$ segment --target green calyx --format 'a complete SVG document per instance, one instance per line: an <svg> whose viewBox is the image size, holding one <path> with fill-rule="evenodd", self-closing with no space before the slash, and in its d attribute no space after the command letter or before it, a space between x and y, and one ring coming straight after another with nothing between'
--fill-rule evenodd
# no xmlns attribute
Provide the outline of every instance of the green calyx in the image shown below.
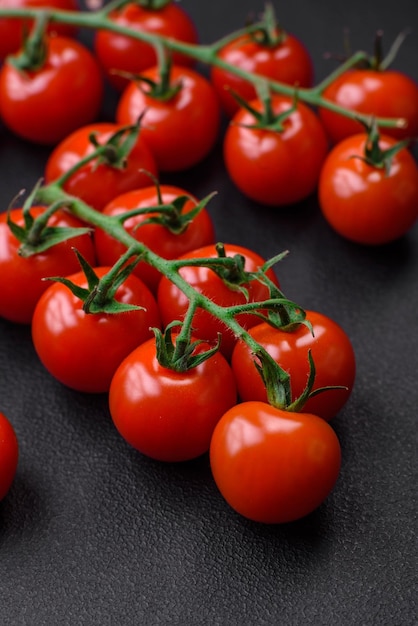
<svg viewBox="0 0 418 626"><path fill-rule="evenodd" d="M74 250L87 280L87 288L80 287L65 277L50 277L46 279L62 283L78 298L83 302L83 311L87 314L118 314L132 311L145 310L142 306L124 303L117 300L115 296L118 289L131 273L139 261L139 257L127 264L126 263L127 259L131 257L130 251L121 257L118 263L113 266L103 277L99 278L94 270L78 251Z"/></svg>
<svg viewBox="0 0 418 626"><path fill-rule="evenodd" d="M126 166L127 158L134 147L138 139L140 133L141 117L136 124L125 126L113 133L106 143L102 144L98 141L98 134L94 131L88 138L97 151L97 154L89 156L89 161L96 157L96 167L102 164L110 166L116 169L124 169Z"/></svg>
<svg viewBox="0 0 418 626"><path fill-rule="evenodd" d="M251 40L263 47L274 48L279 46L283 43L287 36L284 30L279 27L273 5L269 1L266 5L257 29L249 33Z"/></svg>
<svg viewBox="0 0 418 626"><path fill-rule="evenodd" d="M269 89L267 81L260 79L256 85L256 89L258 98L262 105L261 110L255 108L238 94L231 90L231 94L237 101L240 106L251 114L254 118L254 123L242 124L238 125L248 128L268 130L274 132L280 133L284 131L286 120L296 111L298 99L296 90L295 89L293 100L288 109L278 114L274 112L272 104L272 95Z"/></svg>
<svg viewBox="0 0 418 626"><path fill-rule="evenodd" d="M40 69L44 66L46 59L48 50L47 46L46 29L49 20L47 11L40 11L30 34L25 33L21 51L15 55L12 55L7 58L7 62L21 72L32 72Z"/></svg>
<svg viewBox="0 0 418 626"><path fill-rule="evenodd" d="M52 204L42 213L34 218L30 211L39 186L38 184L24 203L22 211L25 225L21 226L11 220L11 208L10 206L7 215L7 224L15 238L20 242L19 251L19 255L26 258L32 255L41 253L58 244L81 235L91 233L91 228L87 227L52 227L47 224L53 214L67 205L64 201L58 201Z"/></svg>
<svg viewBox="0 0 418 626"><path fill-rule="evenodd" d="M380 136L379 131L375 119L372 119L369 125L364 124L367 132L367 139L364 151L364 156L356 156L372 167L379 169L384 169L386 174L389 174L393 158L399 151L405 148L410 144L409 140L404 140L396 143L388 149L384 150L379 146Z"/></svg>
<svg viewBox="0 0 418 626"><path fill-rule="evenodd" d="M206 350L196 351L199 346L206 343L204 340L191 340L189 333L180 332L176 339L173 339L173 329L178 328L184 329L182 322L175 321L166 326L164 333L157 328L152 329L154 333L156 341L157 359L161 366L179 372L184 372L193 369L215 354L219 350L221 338L219 335L216 345Z"/></svg>

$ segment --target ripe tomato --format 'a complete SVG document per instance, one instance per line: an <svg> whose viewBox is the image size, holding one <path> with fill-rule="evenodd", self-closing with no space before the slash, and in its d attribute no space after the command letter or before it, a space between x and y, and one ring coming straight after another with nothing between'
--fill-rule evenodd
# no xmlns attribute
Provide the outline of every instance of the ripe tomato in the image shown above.
<svg viewBox="0 0 418 626"><path fill-rule="evenodd" d="M258 324L250 329L250 334L273 358L290 375L293 401L300 396L307 384L309 373L308 351L310 350L316 369L315 383L313 389L329 386L341 386L347 388L326 391L310 398L303 408L303 412L312 413L328 420L335 416L342 408L351 394L355 377L355 354L349 337L339 325L324 314L312 311L306 311L307 320L312 324L314 334L304 325L299 325L296 330L289 332L274 328L267 323ZM237 383L238 391L241 400L267 402L267 395L264 383L254 364L254 356L248 346L242 340L236 344L232 357L232 366Z"/></svg>
<svg viewBox="0 0 418 626"><path fill-rule="evenodd" d="M404 128L395 128L385 127L382 132L397 139L412 138L418 136L418 85L413 79L400 72L392 70L354 69L344 73L340 76L323 91L323 97L349 110L377 117L396 118L403 118L407 123ZM361 123L322 107L318 111L321 120L332 143L337 143L348 136L364 132L364 127Z"/></svg>
<svg viewBox="0 0 418 626"><path fill-rule="evenodd" d="M220 109L217 97L209 81L197 72L189 68L173 66L170 73L170 82L172 86L179 84L181 89L170 98L158 98L149 93L150 87L145 83L140 85L132 81L125 89L119 101L116 112L116 121L124 125L135 123L143 113L141 134L155 156L158 168L162 171L179 171L189 168L202 160L212 149L217 139L220 125ZM159 80L159 69L155 66L143 73L143 76L155 82Z"/></svg>
<svg viewBox="0 0 418 626"><path fill-rule="evenodd" d="M206 208L203 208L192 220L183 232L177 234L169 229L171 219L167 216L168 222L167 226L159 223L143 223L150 217L155 217L157 213L144 214L131 217L124 222L125 229L134 237L160 256L169 259L173 259L193 249L214 243L214 229L212 220ZM169 204L182 196L187 195L191 198L185 202L181 214L186 215L196 207L198 201L184 190L178 187L170 185L160 185L159 189L160 197L155 186L130 191L114 199L103 210L103 214L112 216L121 215L133 209L151 207L158 205L161 199L163 203ZM123 244L114 239L110 234L103 230L96 228L94 236L95 247L99 264L106 265L113 265L126 250ZM141 262L134 268L134 273L146 283L152 291L156 292L161 276L160 272L145 262Z"/></svg>
<svg viewBox="0 0 418 626"><path fill-rule="evenodd" d="M220 306L229 306L243 304L247 301L245 294L238 290L230 287L209 267L186 266L179 269L179 274L198 291ZM193 319L193 332L196 337L213 343L217 341L218 333L222 334L221 352L229 358L236 341L234 334L218 319L202 309L197 309ZM186 313L189 301L185 294L165 276L160 281L158 289L157 299L164 326L174 320L182 321ZM255 272L264 264L265 260L253 251L241 246L233 244L225 244L226 256L242 255L245 260L245 272ZM248 301L252 302L264 300L269 297L268 287L255 280L243 286L248 289ZM217 253L214 245L209 245L192 251L181 256L180 259L208 258L217 258ZM244 328L249 328L259 322L259 318L250 313L237 315L237 319ZM273 271L269 270L266 275L278 286L278 282Z"/></svg>
<svg viewBox="0 0 418 626"><path fill-rule="evenodd" d="M66 285L58 282L51 284L38 301L32 318L32 336L35 349L45 368L59 381L69 387L82 392L98 393L107 392L114 372L125 357L140 344L152 336L151 326L160 327L160 317L154 297L142 281L131 274L116 291L116 300L124 303L135 304L145 308L121 313L84 313L82 306L82 301L74 295ZM87 280L82 271L68 277L72 282L87 289ZM97 275L102 277L109 268L100 267L95 269Z"/></svg>
<svg viewBox="0 0 418 626"><path fill-rule="evenodd" d="M76 256L72 248L75 247L90 264L95 264L95 253L91 237L87 233L77 236L55 245L42 252L27 257L19 256L18 251L20 243L11 231L7 223L7 217L4 212L0 217L0 291L2 295L0 299L0 315L8 320L19 323L29 324L36 304L43 292L48 288L49 283L43 278L60 275L66 275L78 271L80 267ZM58 210L48 220L48 227L81 227L85 225L69 213L63 210ZM13 222L22 227L24 223L22 208L15 208L10 213L10 217ZM29 210L34 219L45 211L45 207L35 206Z"/></svg>
<svg viewBox="0 0 418 626"><path fill-rule="evenodd" d="M18 442L15 431L11 423L1 411L0 414L0 501L6 496L13 482L17 470L19 451L18 446Z"/></svg>
<svg viewBox="0 0 418 626"><path fill-rule="evenodd" d="M300 101L295 111L291 112L283 121L282 131L253 127L257 120L250 111L242 109L235 115L225 134L224 141L224 157L226 168L234 184L249 198L262 204L274 206L284 206L303 200L315 191L322 165L329 149L324 129L314 112ZM274 114L278 115L290 110L292 106L291 99L281 96L272 96L272 107ZM250 103L257 112L262 110L261 101L255 100Z"/></svg>
<svg viewBox="0 0 418 626"><path fill-rule="evenodd" d="M210 445L210 462L214 479L222 495L231 507L240 514L254 521L271 524L291 522L307 515L317 508L327 497L335 486L341 465L341 450L337 436L329 424L317 416L306 413L293 413L277 409L263 402L244 402L227 411L215 428Z"/></svg>
<svg viewBox="0 0 418 626"><path fill-rule="evenodd" d="M372 245L384 244L399 238L409 230L415 222L418 215L418 169L412 154L405 148L396 153L392 158L388 169L371 165L364 161L365 148L369 138L363 133L347 138L335 146L328 155L322 170L318 188L320 207L326 220L341 236L358 243ZM397 140L387 136L381 136L379 142L381 150L391 149Z"/></svg>
<svg viewBox="0 0 418 626"><path fill-rule="evenodd" d="M136 2L130 2L109 13L109 19L119 25L141 32L163 36L187 43L194 44L199 40L194 23L181 6L172 1L162 8L142 7ZM98 30L95 36L94 43L95 52L107 75L110 82L115 88L121 90L127 85L127 79L114 72L119 70L131 74L138 74L156 64L157 59L154 47L146 42L127 37L108 30ZM173 52L173 60L174 64L189 66L195 63L191 58L180 53Z"/></svg>
<svg viewBox="0 0 418 626"><path fill-rule="evenodd" d="M33 21L20 19L6 18L0 18L0 60L4 60L9 55L18 52L22 44L25 30L29 32ZM72 11L79 9L76 0L1 0L0 5L2 9L7 8L48 8ZM66 24L51 23L48 27L48 32L64 36L72 36L76 34L76 30L73 26Z"/></svg>
<svg viewBox="0 0 418 626"><path fill-rule="evenodd" d="M227 44L219 51L217 56L223 61L243 70L269 78L276 81L304 88L311 87L313 80L313 64L309 53L303 43L292 34L283 32L279 38L280 30L277 29L278 42L273 45L263 44L250 33L239 36ZM231 117L238 111L239 105L231 93L231 90L247 101L255 99L257 94L252 84L220 67L213 66L211 70L210 79L216 90L223 108L227 115Z"/></svg>
<svg viewBox="0 0 418 626"><path fill-rule="evenodd" d="M236 388L231 368L223 356L217 352L202 363L184 372L178 372L161 366L157 360L155 339L151 339L140 346L127 357L118 368L111 383L109 395L109 403L112 419L118 431L127 442L142 453L157 460L169 462L175 462L191 460L207 452L214 427L220 418L236 401ZM209 345L201 344L196 349L198 353L208 349Z"/></svg>
<svg viewBox="0 0 418 626"><path fill-rule="evenodd" d="M65 191L83 200L97 210L103 209L105 205L117 196L132 189L149 186L151 180L144 170L157 177L157 168L154 157L145 142L140 136L129 154L123 167L115 167L95 159L84 165L69 177L63 186ZM90 139L90 135L94 132L99 143L104 145L121 126L113 123L101 122L82 127L73 132L55 147L47 161L45 171L45 178L47 183L53 182L96 149Z"/></svg>
<svg viewBox="0 0 418 626"><path fill-rule="evenodd" d="M80 126L92 122L100 111L103 93L103 82L100 67L90 51L85 46L73 39L58 36L45 38L47 50L45 61L39 69L20 71L7 59L0 71L0 114L7 127L16 134L25 139L39 144L54 145Z"/></svg>

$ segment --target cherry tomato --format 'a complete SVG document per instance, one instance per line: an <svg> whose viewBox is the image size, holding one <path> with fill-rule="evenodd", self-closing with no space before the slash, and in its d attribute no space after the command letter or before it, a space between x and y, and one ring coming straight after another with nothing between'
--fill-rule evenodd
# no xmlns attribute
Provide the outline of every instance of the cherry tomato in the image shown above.
<svg viewBox="0 0 418 626"><path fill-rule="evenodd" d="M157 460L169 462L177 462L191 460L207 452L214 427L220 418L236 401L236 388L231 368L223 356L217 352L199 365L184 372L178 372L161 366L156 357L155 339L151 339L140 346L127 357L118 368L112 380L109 395L109 403L112 419L118 431L127 442L142 453ZM209 348L205 343L197 347L197 353Z"/></svg>
<svg viewBox="0 0 418 626"><path fill-rule="evenodd" d="M22 44L25 30L29 32L32 25L32 21L19 19L7 18L0 18L0 60L4 60L9 55L18 52ZM76 0L1 0L1 8L48 8L72 11L78 10L78 6ZM67 24L60 24L51 22L48 27L48 32L64 36L74 36L76 33L76 28Z"/></svg>
<svg viewBox="0 0 418 626"><path fill-rule="evenodd" d="M158 215L153 213L134 216L124 221L124 227L130 234L160 256L169 259L173 259L191 250L214 242L214 229L212 220L206 208L203 208L192 220L183 232L177 234L171 231L168 226L157 223L143 223L149 218ZM152 186L130 191L114 199L103 210L103 214L112 216L121 215L133 209L151 207L158 205L160 200L156 187ZM103 265L113 265L126 249L123 244L114 239L110 234L103 230L96 228L94 237L95 247L99 263ZM182 215L186 215L196 207L198 201L184 190L178 187L170 185L160 185L159 192L163 203L168 204L185 195L191 198L185 202L182 211ZM161 276L160 272L145 262L140 262L135 268L134 273L144 281L152 291L156 292Z"/></svg>
<svg viewBox="0 0 418 626"><path fill-rule="evenodd" d="M142 32L163 36L187 43L194 44L199 40L194 23L181 6L172 2L161 8L143 7L135 2L130 2L110 13L109 19L118 25ZM98 30L94 40L95 52L105 71L111 84L120 91L127 85L127 79L117 74L117 70L132 74L138 74L156 64L157 59L154 47L148 43L124 36L108 30ZM195 63L191 58L175 51L172 57L174 64L189 66Z"/></svg>
<svg viewBox="0 0 418 626"><path fill-rule="evenodd" d="M306 198L315 191L322 165L328 151L328 144L324 129L314 112L300 101L296 109L283 120L283 130L279 131L253 127L256 122L254 115L249 111L242 109L235 115L225 134L224 141L224 157L226 168L233 182L243 194L255 201L265 205L282 206L296 203ZM272 96L272 110L278 115L290 110L293 102L288 98L281 96ZM255 99L250 104L257 112L262 110L262 103Z"/></svg>
<svg viewBox="0 0 418 626"><path fill-rule="evenodd" d="M135 123L143 113L141 135L150 147L156 159L158 168L162 171L178 171L187 169L201 161L212 149L217 139L220 125L220 109L217 97L211 85L207 79L194 70L177 66L171 68L170 79L171 85L180 84L180 89L176 94L168 99L155 97L149 94L149 87L145 84L140 86L135 82L131 82L124 91L119 101L116 112L116 121L123 125ZM144 77L154 81L158 80L159 71L156 66L142 73Z"/></svg>
<svg viewBox="0 0 418 626"><path fill-rule="evenodd" d="M24 71L18 69L7 59L0 71L0 114L6 126L14 133L25 139L39 144L54 145L80 126L93 122L100 110L103 93L103 82L100 67L90 51L85 46L73 39L58 36L46 38L47 53L45 61L39 69Z"/></svg>
<svg viewBox="0 0 418 626"><path fill-rule="evenodd" d="M308 515L326 499L334 487L338 477L341 463L341 450L337 436L329 424L317 416L306 413L293 413L277 409L263 402L244 402L227 411L215 428L210 445L210 462L214 479L223 497L234 510L245 517L257 522L272 524L291 522Z"/></svg>
<svg viewBox="0 0 418 626"><path fill-rule="evenodd" d="M261 75L273 80L305 88L311 87L313 80L313 66L310 54L302 42L290 33L281 32L282 36L274 45L262 44L250 34L241 35L224 46L218 53L219 58L233 66L252 73ZM223 108L227 115L231 117L238 111L239 105L233 96L231 90L247 101L255 99L257 94L251 83L221 67L213 66L211 70L210 79L216 90ZM276 35L280 35L278 29Z"/></svg>
<svg viewBox="0 0 418 626"><path fill-rule="evenodd" d="M123 167L115 167L95 159L82 166L67 179L63 187L65 191L83 200L97 210L103 209L106 204L119 195L132 189L150 186L150 177L145 171L157 177L157 168L154 157L145 142L140 136L129 154ZM120 129L120 125L105 122L101 122L81 127L72 133L55 147L47 161L45 171L45 178L47 183L54 181L94 151L94 146L90 140L90 134L95 133L97 140L100 144L106 143L114 133Z"/></svg>
<svg viewBox="0 0 418 626"><path fill-rule="evenodd" d="M243 304L247 301L245 294L238 290L228 286L213 270L207 267L185 266L179 270L180 275L198 292L204 295L220 306L229 306ZM193 332L196 337L213 343L217 341L218 333L222 334L221 352L229 358L235 345L236 339L232 332L218 319L202 309L197 309L193 319ZM185 294L165 276L160 281L158 289L157 299L164 326L174 320L183 320L187 310L189 301ZM245 272L255 272L264 264L265 260L253 251L241 246L233 244L225 244L226 256L243 255L245 262ZM248 301L262 301L269 297L269 289L259 281L255 280L243 286L248 289ZM218 257L215 245L209 245L182 255L179 259L210 258ZM236 318L245 329L259 323L259 318L249 313L242 313ZM278 286L277 279L273 271L269 270L266 275Z"/></svg>
<svg viewBox="0 0 418 626"><path fill-rule="evenodd" d="M304 390L308 381L309 371L308 351L310 350L316 369L314 389L330 386L340 386L346 388L325 391L309 399L303 408L303 412L312 413L328 420L335 416L348 400L353 387L355 376L355 354L349 337L337 323L325 315L314 311L306 311L307 320L311 323L314 335L305 325L299 325L296 330L287 332L273 327L267 323L258 324L249 330L251 335L290 376L292 389L292 399L295 400ZM254 357L251 351L243 341L238 341L232 356L232 367L236 378L239 396L244 401L256 401L267 402L267 395L264 383L254 364Z"/></svg>
<svg viewBox="0 0 418 626"><path fill-rule="evenodd" d="M418 136L418 85L413 79L400 72L392 70L354 69L344 73L326 88L323 93L323 97L349 110L377 117L401 119L406 120L406 126L401 128L385 127L382 132L397 139L412 138ZM348 136L364 132L364 126L359 122L325 108L321 106L319 113L322 122L332 143L337 143Z"/></svg>
<svg viewBox="0 0 418 626"><path fill-rule="evenodd" d="M13 482L16 472L18 463L19 449L18 442L15 431L11 423L1 411L0 414L0 501L6 496Z"/></svg>
<svg viewBox="0 0 418 626"><path fill-rule="evenodd" d="M140 344L152 336L151 326L160 327L160 318L155 299L143 282L131 274L116 291L116 300L126 303L140 305L143 309L119 313L84 313L82 306L82 301L74 295L67 286L59 282L54 283L46 290L37 303L32 320L32 336L35 349L43 365L58 381L71 388L83 392L98 393L107 392L114 372L125 357ZM87 280L82 271L67 277L74 283L83 288L87 288ZM102 276L109 268L95 268L97 276Z"/></svg>
<svg viewBox="0 0 418 626"><path fill-rule="evenodd" d="M342 236L357 243L372 245L379 245L393 241L406 233L415 222L418 215L418 168L411 153L405 148L396 153L391 160L389 168L380 168L364 162L365 146L369 138L363 133L346 138L333 148L325 161L321 174L318 189L320 207L325 218L332 228ZM397 140L387 136L381 136L379 142L381 150L391 149Z"/></svg>
<svg viewBox="0 0 418 626"><path fill-rule="evenodd" d="M19 255L18 250L21 244L12 233L7 223L7 217L4 212L0 217L0 291L2 295L0 299L0 315L8 320L19 323L29 324L36 304L42 294L48 287L50 283L42 279L53 276L64 276L78 271L80 267L73 248L77 249L90 264L95 264L95 253L91 237L87 233L74 237L53 246L42 252L26 257ZM74 228L85 226L82 222L64 210L58 210L48 220L48 227L70 227ZM15 208L10 213L10 217L13 222L22 227L24 223L22 208ZM34 219L45 211L45 207L35 206L30 209L30 213Z"/></svg>

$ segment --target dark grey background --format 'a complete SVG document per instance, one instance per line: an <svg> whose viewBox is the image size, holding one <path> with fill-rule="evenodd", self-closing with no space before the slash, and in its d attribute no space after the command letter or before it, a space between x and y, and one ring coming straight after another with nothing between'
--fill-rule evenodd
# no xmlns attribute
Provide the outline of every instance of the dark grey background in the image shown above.
<svg viewBox="0 0 418 626"><path fill-rule="evenodd" d="M0 625L13 625L231 625L357 625L412 626L417 623L417 442L417 391L418 225L400 241L377 249L357 246L339 238L323 221L314 198L288 210L262 209L244 198L232 187L223 169L220 146L201 166L172 179L201 196L216 189L219 193L210 205L219 240L237 242L251 247L267 257L289 248L290 254L277 270L285 293L307 308L320 310L337 320L352 337L358 360L357 384L348 404L333 423L344 451L341 475L333 494L315 513L296 523L280 526L261 526L237 516L221 499L211 479L207 458L181 465L161 465L139 455L120 439L109 418L106 397L77 394L54 381L39 363L32 346L29 329L0 320L0 409L10 417L20 441L20 459L16 479L7 498L0 505ZM335 66L323 58L324 51L343 51L343 28L350 29L353 49L371 49L376 29L383 28L386 48L404 27L413 28L394 65L418 79L417 6L415 0L400 0L391 4L375 1L295 0L275 3L282 25L303 39L314 57L317 80ZM41 176L49 150L34 147L0 130L0 191L2 211L21 188L28 188ZM182 5L194 18L205 44L243 25L248 13L262 11L262 1L182 0ZM102 115L111 116L114 98L109 97Z"/></svg>

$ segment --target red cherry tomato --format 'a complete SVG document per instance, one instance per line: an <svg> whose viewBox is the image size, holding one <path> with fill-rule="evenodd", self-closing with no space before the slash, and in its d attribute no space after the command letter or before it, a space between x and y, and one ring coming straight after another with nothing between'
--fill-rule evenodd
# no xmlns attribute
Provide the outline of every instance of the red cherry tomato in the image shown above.
<svg viewBox="0 0 418 626"><path fill-rule="evenodd" d="M1 411L0 413L0 501L4 498L9 491L14 479L16 472L18 463L19 449L18 442L15 431L11 423Z"/></svg>
<svg viewBox="0 0 418 626"><path fill-rule="evenodd" d="M364 156L367 137L364 133L346 138L332 149L325 162L321 174L318 189L320 207L325 218L332 228L342 236L357 243L372 245L378 245L391 242L405 234L414 224L418 215L418 169L412 154L405 148L396 153L391 160L389 168L379 168L364 162ZM380 150L387 150L397 142L394 138L381 136L379 142Z"/></svg>
<svg viewBox="0 0 418 626"><path fill-rule="evenodd" d="M219 58L237 68L280 82L304 88L311 87L313 80L313 64L309 53L303 43L292 34L283 32L282 37L276 44L272 45L260 43L250 34L241 35L224 46L218 53ZM240 109L237 101L232 95L231 90L247 101L255 99L257 95L252 84L240 77L220 67L212 66L210 78L217 92L223 108L230 118Z"/></svg>
<svg viewBox="0 0 418 626"><path fill-rule="evenodd" d="M176 234L163 224L153 223L143 224L150 217L155 217L156 213L144 214L131 217L124 221L124 227L130 234L160 256L169 259L173 259L193 249L214 243L214 230L212 219L205 207L191 221L183 232ZM133 209L151 207L158 205L160 199L155 185L122 194L109 203L103 210L103 214L112 216L121 215ZM95 247L99 264L104 265L113 265L126 250L125 246L116 240L107 232L97 228L94 235ZM182 215L186 215L195 208L198 201L181 188L169 185L160 185L160 194L162 202L166 204L171 203L181 196L187 195L191 198L183 206ZM156 292L161 276L160 272L145 262L141 262L134 268L134 273L144 281L152 291Z"/></svg>
<svg viewBox="0 0 418 626"><path fill-rule="evenodd" d="M2 295L0 299L0 315L8 320L19 323L29 324L36 304L42 294L51 284L43 278L58 276L64 276L78 271L80 267L76 256L72 248L76 248L90 264L95 264L95 253L91 237L87 234L77 236L55 245L42 252L27 257L19 256L18 251L20 243L12 233L7 223L7 217L4 212L0 217L0 291ZM66 211L60 210L52 215L48 221L48 227L81 227L85 225ZM10 219L19 226L24 226L24 219L21 207L10 211ZM35 206L29 210L34 219L45 211L43 207Z"/></svg>
<svg viewBox="0 0 418 626"><path fill-rule="evenodd" d="M202 455L208 451L213 430L218 420L236 401L236 390L231 368L219 351L199 365L184 372L178 372L161 366L156 357L155 339L144 343L128 356L118 368L112 380L109 395L110 412L114 423L121 436L131 445L144 454L160 461L172 462L187 461ZM210 347L201 343L197 348L196 354Z"/></svg>
<svg viewBox="0 0 418 626"><path fill-rule="evenodd" d="M22 44L25 30L29 33L33 22L26 19L0 18L0 60L4 60L9 55L18 52ZM74 11L78 9L78 5L76 0L1 0L1 8L23 8L49 8L63 10ZM74 36L76 33L76 28L67 24L60 24L51 22L48 27L48 32L62 36Z"/></svg>
<svg viewBox="0 0 418 626"><path fill-rule="evenodd" d="M58 282L52 284L40 298L35 309L32 321L32 336L35 349L42 363L52 376L65 385L73 389L84 392L97 393L107 392L114 372L125 357L140 344L153 336L150 327L160 327L160 317L154 297L142 281L135 276L130 275L116 291L116 300L126 303L140 305L143 309L119 313L84 313L82 306L82 301L73 294L67 286ZM87 279L81 271L68 277L71 281L83 288L87 288ZM102 276L109 268L95 268L97 276Z"/></svg>
<svg viewBox="0 0 418 626"><path fill-rule="evenodd" d="M157 177L157 168L154 157L145 142L140 136L129 154L123 167L114 167L106 163L100 162L96 159L84 165L80 168L67 179L63 187L65 191L83 200L97 210L103 209L106 204L119 195L133 189L149 186L150 178L146 171ZM83 126L72 133L55 147L48 159L45 170L45 179L48 184L57 179L94 151L94 146L89 139L91 134L95 133L99 144L105 144L115 132L120 129L120 125L104 122Z"/></svg>
<svg viewBox="0 0 418 626"><path fill-rule="evenodd" d="M335 416L348 400L353 387L355 376L355 354L349 337L339 325L327 316L313 311L306 311L307 319L312 325L314 334L304 325L299 325L296 330L288 332L274 328L267 323L262 323L249 329L250 334L273 358L290 375L293 401L304 391L308 380L309 372L308 352L310 349L316 370L314 389L329 386L341 386L346 388L325 391L309 399L303 408L303 412L312 413L328 420ZM235 347L231 361L241 400L267 402L267 395L264 383L254 364L254 356L245 342L239 341Z"/></svg>
<svg viewBox="0 0 418 626"><path fill-rule="evenodd" d="M181 6L172 2L161 8L142 7L137 2L131 2L110 13L109 18L118 25L142 32L163 36L187 43L194 44L199 40L194 23ZM117 74L117 70L132 74L138 74L156 64L157 59L154 47L148 43L124 36L108 30L98 30L94 42L95 53L102 65L112 85L121 91L127 85L127 79ZM191 58L175 51L172 56L174 64L189 66L195 63Z"/></svg>
<svg viewBox="0 0 418 626"><path fill-rule="evenodd" d="M207 79L194 70L177 66L171 68L171 85L180 84L180 90L173 96L167 99L149 96L149 86L131 82L124 91L119 101L116 112L116 122L125 125L135 123L143 113L140 132L155 156L158 168L162 171L179 171L189 168L202 160L212 149L217 139L220 125L220 109L217 97L211 85ZM159 68L153 67L143 73L144 77L154 81L159 79Z"/></svg>
<svg viewBox="0 0 418 626"><path fill-rule="evenodd" d="M230 177L239 190L251 199L262 204L274 206L282 206L296 203L306 198L316 190L319 174L328 150L328 144L324 129L314 112L300 101L295 111L291 112L283 122L283 131L250 127L257 123L254 115L249 111L242 109L235 115L225 134L224 141L224 154L225 164ZM288 98L280 96L272 96L272 108L276 116L292 108L292 101ZM250 104L257 111L262 111L262 105L257 99Z"/></svg>
<svg viewBox="0 0 418 626"><path fill-rule="evenodd" d="M100 67L90 51L85 46L73 39L58 36L46 38L47 53L45 61L39 69L24 71L19 70L7 59L0 71L0 115L10 130L23 138L39 144L54 145L80 126L93 122L100 110L103 93L103 82Z"/></svg>
<svg viewBox="0 0 418 626"><path fill-rule="evenodd" d="M382 132L397 139L412 138L418 136L418 85L413 79L398 71L388 70L359 69L346 72L339 77L324 90L323 97L347 109L376 117L402 119L406 120L406 126L401 128L383 127ZM318 113L332 143L337 143L348 136L364 132L364 127L361 123L322 107Z"/></svg>
<svg viewBox="0 0 418 626"><path fill-rule="evenodd" d="M291 522L306 516L322 504L335 486L341 465L341 450L337 436L329 424L317 416L306 413L291 413L260 402L244 402L227 411L215 428L210 445L210 462L214 479L223 497L234 510L245 517L257 522L272 524Z"/></svg>
<svg viewBox="0 0 418 626"><path fill-rule="evenodd" d="M247 301L245 294L228 286L211 268L194 266L184 266L179 271L180 275L200 293L206 296L218 305L227 306L242 304ZM217 341L218 333L222 334L221 352L229 358L236 341L235 336L221 321L202 309L197 309L193 319L193 332L196 337L213 343ZM187 310L189 301L182 291L164 276L159 283L157 299L164 326L174 320L183 320ZM233 244L225 244L226 256L242 255L245 260L245 272L255 272L264 264L265 260L253 251L241 246ZM259 281L254 280L244 286L248 291L248 301L262 301L269 297L269 289ZM181 259L208 258L214 258L218 256L214 245L209 245L180 256ZM259 318L249 313L237 315L237 319L244 328L249 328L259 322ZM273 271L269 270L266 275L278 286L278 282Z"/></svg>

